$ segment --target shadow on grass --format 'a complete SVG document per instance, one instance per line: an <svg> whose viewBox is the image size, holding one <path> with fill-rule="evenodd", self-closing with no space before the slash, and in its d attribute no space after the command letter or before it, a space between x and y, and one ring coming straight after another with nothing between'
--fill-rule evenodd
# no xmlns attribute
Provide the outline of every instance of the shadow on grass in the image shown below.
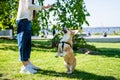
<svg viewBox="0 0 120 80"><path fill-rule="evenodd" d="M0 77L2 77L4 75L0 73Z"/></svg>
<svg viewBox="0 0 120 80"><path fill-rule="evenodd" d="M7 78L2 78L3 76L4 75L0 73L0 80L11 80Z"/></svg>
<svg viewBox="0 0 120 80"><path fill-rule="evenodd" d="M0 43L4 43L11 44L16 44L17 42L17 40L15 39L1 39L0 37Z"/></svg>
<svg viewBox="0 0 120 80"><path fill-rule="evenodd" d="M17 40L13 39L0 39L0 45L1 43L0 47L0 51L1 50L8 51L6 50L18 51Z"/></svg>
<svg viewBox="0 0 120 80"><path fill-rule="evenodd" d="M57 47L56 49L51 47L52 43L51 40L32 40L32 51L37 51L52 52L57 52L57 49L56 51ZM7 50L18 51L17 40L13 40L9 39L11 40L5 39L0 39L0 44L6 44L4 45L2 45L0 48L0 50ZM120 58L120 49L118 48L119 49L115 48L98 48L101 54L98 55L110 57ZM9 44L11 45L6 45L8 44ZM17 45L14 45L15 44Z"/></svg>
<svg viewBox="0 0 120 80"><path fill-rule="evenodd" d="M32 50L34 51L38 51L51 52L56 52L56 49L52 47L52 43L51 40L39 40L37 41L32 41Z"/></svg>
<svg viewBox="0 0 120 80"><path fill-rule="evenodd" d="M50 76L59 77L65 77L71 79L76 79L80 80L78 79L83 80L117 80L115 77L109 76L98 75L96 74L86 72L77 70L75 70L73 74L69 74L61 72L58 72L50 70L39 70L37 74L41 74Z"/></svg>
<svg viewBox="0 0 120 80"><path fill-rule="evenodd" d="M99 55L110 57L120 58L120 49L114 48L99 48L101 54Z"/></svg>
<svg viewBox="0 0 120 80"><path fill-rule="evenodd" d="M0 49L1 50L7 50L18 51L18 46L5 46L1 48Z"/></svg>
<svg viewBox="0 0 120 80"><path fill-rule="evenodd" d="M32 50L34 51L38 51L51 52L49 51L54 52L55 52L55 48L52 48L51 45L52 45L50 40L33 40L32 43ZM18 51L18 47L17 40L7 39L0 39L0 43L1 45L0 50L7 50ZM8 44L10 45L7 45Z"/></svg>

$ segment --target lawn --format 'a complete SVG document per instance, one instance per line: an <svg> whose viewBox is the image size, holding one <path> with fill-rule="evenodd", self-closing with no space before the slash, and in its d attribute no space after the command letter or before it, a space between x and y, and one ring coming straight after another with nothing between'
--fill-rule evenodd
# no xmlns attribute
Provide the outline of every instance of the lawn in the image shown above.
<svg viewBox="0 0 120 80"><path fill-rule="evenodd" d="M44 40L34 40L32 46L31 60L33 63L41 68L41 70L39 70L37 74L20 74L19 72L22 65L19 60L19 55L18 51L17 42L16 40L10 40L0 39L0 80L120 80L120 43L90 43L88 44L94 45L99 49L100 53L99 55L88 55L80 53L75 52L75 56L77 60L77 65L75 70L73 74L69 75L65 73L66 71L66 70L63 64L63 59L62 57L58 58L55 58L56 50L55 48L50 48L50 41Z"/></svg>

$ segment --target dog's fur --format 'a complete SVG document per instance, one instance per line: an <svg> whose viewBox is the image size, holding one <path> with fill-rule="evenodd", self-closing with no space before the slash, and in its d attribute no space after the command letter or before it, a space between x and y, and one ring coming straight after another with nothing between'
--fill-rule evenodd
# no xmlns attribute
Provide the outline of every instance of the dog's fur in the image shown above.
<svg viewBox="0 0 120 80"><path fill-rule="evenodd" d="M67 73L70 74L73 72L76 65L76 59L74 55L74 53L72 47L73 43L72 42L72 37L74 34L74 32L72 30L64 28L66 29L62 30L64 31L64 35L62 39L61 39L59 44L58 47L58 54L57 52L56 57L61 56L62 57L63 55L64 59L64 62L65 66L67 69Z"/></svg>

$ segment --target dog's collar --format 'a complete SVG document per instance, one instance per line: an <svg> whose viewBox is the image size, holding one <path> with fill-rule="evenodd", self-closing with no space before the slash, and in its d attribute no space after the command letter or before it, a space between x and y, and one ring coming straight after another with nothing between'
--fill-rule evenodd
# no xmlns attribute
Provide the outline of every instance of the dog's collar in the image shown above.
<svg viewBox="0 0 120 80"><path fill-rule="evenodd" d="M65 43L69 45L71 48L72 46L70 43L63 41L59 43L63 43L64 44Z"/></svg>

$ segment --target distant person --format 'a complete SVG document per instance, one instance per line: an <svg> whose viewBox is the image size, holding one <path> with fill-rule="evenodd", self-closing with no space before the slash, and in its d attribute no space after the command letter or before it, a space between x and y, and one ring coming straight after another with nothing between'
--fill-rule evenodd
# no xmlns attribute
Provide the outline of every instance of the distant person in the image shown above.
<svg viewBox="0 0 120 80"><path fill-rule="evenodd" d="M107 37L107 33L105 31L103 34L103 37Z"/></svg>
<svg viewBox="0 0 120 80"><path fill-rule="evenodd" d="M17 37L19 50L20 56L20 61L22 62L23 66L21 68L20 73L24 73L33 74L37 72L37 71L35 70L40 68L35 66L31 63L30 59L31 49L31 33L32 33L31 29L32 31L31 27L31 23L33 16L33 10L38 10L50 8L52 7L51 5L43 6L39 6L32 4L32 0L19 0L19 4L17 18Z"/></svg>
<svg viewBox="0 0 120 80"><path fill-rule="evenodd" d="M88 36L91 36L91 34L92 33L88 32Z"/></svg>

